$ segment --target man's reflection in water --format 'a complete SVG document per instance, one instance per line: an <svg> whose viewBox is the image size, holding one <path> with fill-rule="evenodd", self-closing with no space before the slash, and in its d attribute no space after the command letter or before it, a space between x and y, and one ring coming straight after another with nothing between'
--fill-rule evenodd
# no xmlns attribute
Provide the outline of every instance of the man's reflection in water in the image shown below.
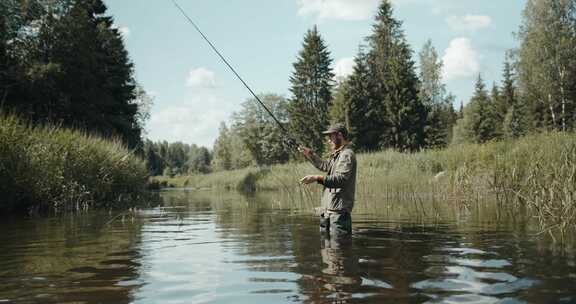
<svg viewBox="0 0 576 304"><path fill-rule="evenodd" d="M348 234L343 235L322 233L321 240L321 253L323 264L324 288L334 293L329 297L333 299L333 303L348 303L353 293L361 286L362 280L357 272L358 268L358 258L355 256L352 244L352 237Z"/></svg>

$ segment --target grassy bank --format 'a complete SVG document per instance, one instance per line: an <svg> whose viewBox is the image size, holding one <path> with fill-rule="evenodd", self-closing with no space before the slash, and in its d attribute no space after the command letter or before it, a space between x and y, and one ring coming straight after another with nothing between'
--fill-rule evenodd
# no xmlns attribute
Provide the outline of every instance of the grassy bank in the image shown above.
<svg viewBox="0 0 576 304"><path fill-rule="evenodd" d="M0 213L23 212L33 213L40 212L61 212L83 210L94 207L111 208L124 207L137 201L145 188L147 180L147 173L144 163L120 143L86 135L80 132L54 127L32 127L14 117L0 114Z"/></svg>
<svg viewBox="0 0 576 304"><path fill-rule="evenodd" d="M476 208L475 204L487 200L495 201L504 208L514 207L529 208L546 229L554 227L563 229L576 223L576 205L574 201L576 190L576 134L556 133L543 133L519 139L481 144L469 144L453 146L442 150L433 150L410 154L387 151L358 155L358 174L357 195L358 201L387 201L401 199L423 204L429 202L449 202L460 208ZM319 187L303 187L296 183L304 174L313 174L318 171L306 163L273 166L268 168L254 168L196 176L188 176L158 179L178 187L263 190L278 189L302 198L316 199Z"/></svg>

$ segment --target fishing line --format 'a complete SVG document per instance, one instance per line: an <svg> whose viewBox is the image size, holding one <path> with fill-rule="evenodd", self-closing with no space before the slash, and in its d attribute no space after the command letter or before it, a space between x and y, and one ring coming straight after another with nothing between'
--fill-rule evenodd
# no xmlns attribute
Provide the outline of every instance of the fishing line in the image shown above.
<svg viewBox="0 0 576 304"><path fill-rule="evenodd" d="M189 17L179 4L175 0L171 0L174 5L209 45L212 49L246 88L252 95L256 100L265 110L272 118L285 135L287 144L292 148L299 150L301 146L302 141L294 139L287 130L284 126L274 115L270 110L260 99L243 79L207 37L200 29L198 25ZM312 196L308 189L304 188L304 192L310 201ZM307 157L306 159L311 162Z"/></svg>
<svg viewBox="0 0 576 304"><path fill-rule="evenodd" d="M200 29L197 25L185 12L178 4L175 0L171 1L188 21L197 31L219 57L233 73L242 83L254 97L257 101L266 111L273 119L280 128L286 135L288 144L294 148L298 148L298 142L291 136L287 130L283 125L273 114L269 109L260 99L224 57L207 37Z"/></svg>

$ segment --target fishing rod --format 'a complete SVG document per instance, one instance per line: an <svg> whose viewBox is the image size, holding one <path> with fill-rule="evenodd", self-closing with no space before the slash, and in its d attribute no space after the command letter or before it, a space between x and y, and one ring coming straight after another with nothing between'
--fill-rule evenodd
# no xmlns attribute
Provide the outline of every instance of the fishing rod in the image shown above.
<svg viewBox="0 0 576 304"><path fill-rule="evenodd" d="M298 149L299 145L297 140L292 137L284 126L274 115L270 110L260 99L236 71L223 56L213 44L200 29L196 24L185 12L176 1L177 0L172 0L172 2L189 22L209 45L212 49L242 83L254 97L256 100L265 110L273 119L279 127L286 135L288 144L292 147Z"/></svg>

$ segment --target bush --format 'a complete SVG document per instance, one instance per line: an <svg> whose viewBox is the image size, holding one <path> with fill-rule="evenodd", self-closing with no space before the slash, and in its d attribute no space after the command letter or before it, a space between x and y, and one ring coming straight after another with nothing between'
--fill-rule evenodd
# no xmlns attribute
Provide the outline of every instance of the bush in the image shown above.
<svg viewBox="0 0 576 304"><path fill-rule="evenodd" d="M55 212L84 210L91 207L106 208L119 208L134 204L144 192L147 181L147 173L144 162L118 141L107 140L80 132L51 126L30 126L13 116L0 114L0 198L0 212Z"/></svg>

